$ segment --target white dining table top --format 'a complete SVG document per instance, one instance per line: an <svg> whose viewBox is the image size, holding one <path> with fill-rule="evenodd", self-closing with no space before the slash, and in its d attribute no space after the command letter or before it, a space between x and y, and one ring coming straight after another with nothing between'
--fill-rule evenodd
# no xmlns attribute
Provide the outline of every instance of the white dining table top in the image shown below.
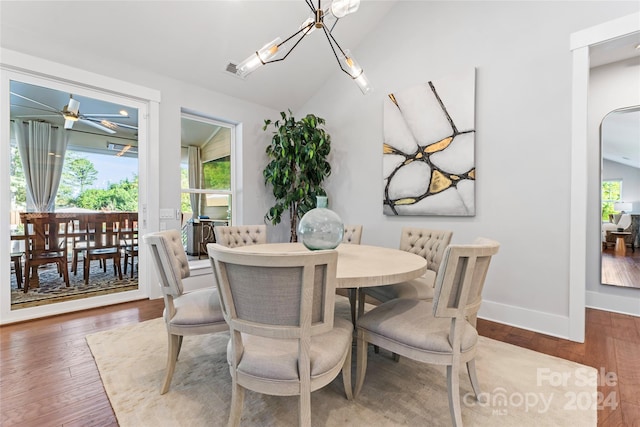
<svg viewBox="0 0 640 427"><path fill-rule="evenodd" d="M390 248L374 246L342 243L336 248L338 252L337 273L337 288L355 288L394 284L421 277L427 270L427 261L421 256L408 252ZM234 249L241 251L256 253L273 253L271 254L310 251L301 243L271 243L238 247Z"/></svg>

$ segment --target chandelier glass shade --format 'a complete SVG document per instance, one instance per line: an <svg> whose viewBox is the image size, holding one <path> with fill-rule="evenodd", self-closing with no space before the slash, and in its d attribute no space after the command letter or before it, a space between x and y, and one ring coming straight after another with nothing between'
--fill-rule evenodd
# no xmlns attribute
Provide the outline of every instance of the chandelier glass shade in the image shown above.
<svg viewBox="0 0 640 427"><path fill-rule="evenodd" d="M284 41L279 37L265 45L236 66L236 74L243 78L263 65L284 60L303 39L317 30L321 30L325 34L340 69L352 78L365 95L372 89L364 73L362 68L351 55L349 50L344 50L333 37L332 32L339 19L358 10L360 0L326 0L323 4L322 0L318 0L317 7L313 5L312 0L305 0L312 12L312 16L308 18L299 26L297 31L288 37ZM287 43L291 43L288 49L284 47Z"/></svg>

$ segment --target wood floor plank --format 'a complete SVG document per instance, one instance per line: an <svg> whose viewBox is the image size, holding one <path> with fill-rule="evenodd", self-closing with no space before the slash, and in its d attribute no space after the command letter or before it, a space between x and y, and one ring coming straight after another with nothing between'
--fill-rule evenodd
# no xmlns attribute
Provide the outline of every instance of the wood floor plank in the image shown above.
<svg viewBox="0 0 640 427"><path fill-rule="evenodd" d="M636 427L640 427L640 405L636 405L628 402L622 402L622 407L623 425L628 426Z"/></svg>
<svg viewBox="0 0 640 427"><path fill-rule="evenodd" d="M161 317L164 305L160 299L151 301L138 301L10 325L0 328L0 426L11 426L117 426L117 421L109 403L96 366L85 339L87 334ZM614 386L600 385L597 389L602 393L615 392L619 403L615 409L608 408L598 411L598 426L640 426L640 407L638 400L640 393L638 361L640 346L637 337L640 330L640 318L588 309L586 313L586 337L584 345L485 320L478 319L478 330L481 335L616 373L621 378ZM625 327L627 331L615 331Z"/></svg>

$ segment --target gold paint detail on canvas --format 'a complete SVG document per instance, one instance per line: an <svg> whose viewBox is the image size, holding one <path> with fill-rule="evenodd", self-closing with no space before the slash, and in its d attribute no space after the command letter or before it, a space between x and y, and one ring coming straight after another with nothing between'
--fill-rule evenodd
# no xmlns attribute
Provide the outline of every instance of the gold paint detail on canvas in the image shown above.
<svg viewBox="0 0 640 427"><path fill-rule="evenodd" d="M405 199L400 199L395 201L395 204L398 205L408 205L413 204L417 201L416 200L415 198L403 198Z"/></svg>
<svg viewBox="0 0 640 427"><path fill-rule="evenodd" d="M439 171L435 170L432 174L431 181L429 189L431 193L438 193L445 190L451 186L452 182L451 180Z"/></svg>
<svg viewBox="0 0 640 427"><path fill-rule="evenodd" d="M431 144L426 147L425 147L423 151L428 154L444 150L445 149L450 145L453 140L453 137L449 137L445 138L435 143Z"/></svg>

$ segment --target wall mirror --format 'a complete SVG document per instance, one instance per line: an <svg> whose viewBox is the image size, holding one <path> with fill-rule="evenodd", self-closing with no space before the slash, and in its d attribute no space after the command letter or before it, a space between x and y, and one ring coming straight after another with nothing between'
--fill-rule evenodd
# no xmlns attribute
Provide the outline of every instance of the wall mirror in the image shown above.
<svg viewBox="0 0 640 427"><path fill-rule="evenodd" d="M600 132L602 161L601 184L601 210L602 216L601 239L602 244L601 261L602 284L618 286L640 288L640 105L613 110L605 116L601 123Z"/></svg>

